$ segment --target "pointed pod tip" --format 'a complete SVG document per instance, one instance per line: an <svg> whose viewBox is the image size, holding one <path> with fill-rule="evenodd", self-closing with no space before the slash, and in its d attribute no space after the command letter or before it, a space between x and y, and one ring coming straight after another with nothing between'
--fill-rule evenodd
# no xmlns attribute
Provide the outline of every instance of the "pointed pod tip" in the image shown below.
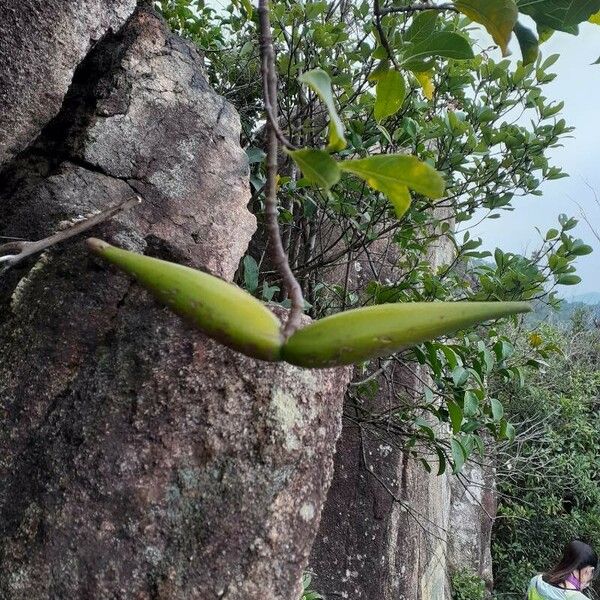
<svg viewBox="0 0 600 600"><path fill-rule="evenodd" d="M86 238L86 244L89 250L97 254L100 254L111 246L102 240L95 238Z"/></svg>

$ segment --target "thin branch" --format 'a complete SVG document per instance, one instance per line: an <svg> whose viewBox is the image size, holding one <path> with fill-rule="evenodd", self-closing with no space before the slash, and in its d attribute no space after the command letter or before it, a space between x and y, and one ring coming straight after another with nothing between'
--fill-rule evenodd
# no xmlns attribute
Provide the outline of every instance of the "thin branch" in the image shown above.
<svg viewBox="0 0 600 600"><path fill-rule="evenodd" d="M387 52L389 58L392 62L394 66L398 69L398 65L395 58L386 35L381 24L381 20L382 12L380 8L379 0L374 0L374 8L375 26L377 30L381 44Z"/></svg>
<svg viewBox="0 0 600 600"><path fill-rule="evenodd" d="M282 244L278 221L277 200L277 175L278 165L277 160L278 148L277 101L277 82L270 22L268 0L259 0L259 10L261 65L261 71L264 103L268 118L266 126L267 152L266 163L265 208L266 223L273 262L281 276L285 288L291 300L291 308L286 322L282 330L282 336L284 340L293 334L301 325L301 318L304 308L304 300L301 287L291 269Z"/></svg>
<svg viewBox="0 0 600 600"><path fill-rule="evenodd" d="M26 258L90 229L96 225L112 218L118 214L129 209L134 206L140 204L143 200L138 196L134 196L114 206L108 208L90 217L78 222L66 229L55 233L48 237L38 241L19 241L6 243L0 246L0 262L5 270L14 266Z"/></svg>
<svg viewBox="0 0 600 600"><path fill-rule="evenodd" d="M435 5L427 3L421 3L419 4L415 4L403 7L393 7L381 9L380 16L384 16L388 14L399 13L407 13L409 14L421 11L431 10L446 11L459 12L457 8L453 5L448 3L448 4Z"/></svg>

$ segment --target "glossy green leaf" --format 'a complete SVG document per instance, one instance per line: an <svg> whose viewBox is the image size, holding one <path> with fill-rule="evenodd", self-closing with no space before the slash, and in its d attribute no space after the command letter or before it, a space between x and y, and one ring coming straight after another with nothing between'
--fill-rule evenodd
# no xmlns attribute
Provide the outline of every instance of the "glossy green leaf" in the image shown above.
<svg viewBox="0 0 600 600"><path fill-rule="evenodd" d="M344 134L344 127L336 109L331 85L331 81L328 74L324 70L317 68L301 75L299 80L313 89L324 103L328 110L330 119L329 130L329 144L327 149L330 151L339 151L344 149L347 144Z"/></svg>
<svg viewBox="0 0 600 600"><path fill-rule="evenodd" d="M269 361L278 361L281 347L280 324L276 316L258 300L239 287L206 273L176 264L117 248L97 239L91 238L86 241L91 251L131 275L160 301L177 313L185 317L204 333L231 348L252 357Z"/></svg>
<svg viewBox="0 0 600 600"><path fill-rule="evenodd" d="M519 43L523 60L523 64L526 65L534 62L537 58L539 50L538 40L534 33L531 30L524 26L519 22L517 22L514 28L515 35Z"/></svg>
<svg viewBox="0 0 600 600"><path fill-rule="evenodd" d="M494 40L500 47L504 56L508 54L508 45L513 28L517 22L518 10L515 0L455 0L455 7L461 12L469 17L470 19L483 25L492 36Z"/></svg>
<svg viewBox="0 0 600 600"><path fill-rule="evenodd" d="M439 476L441 475L445 472L446 468L446 458L443 451L442 450L439 446L436 446L435 448L438 459L438 470L437 475Z"/></svg>
<svg viewBox="0 0 600 600"><path fill-rule="evenodd" d="M300 168L305 178L310 182L326 190L330 188L338 182L341 176L341 172L337 162L325 151L308 148L304 148L296 151L288 151L288 153Z"/></svg>
<svg viewBox="0 0 600 600"><path fill-rule="evenodd" d="M440 302L426 303L408 303L386 304L356 309L336 314L315 322L294 333L287 341L282 350L283 360L300 366L321 368L358 362L392 354L399 350L473 325L480 322L530 310L529 305L521 302L493 302L489 303L473 302L444 303Z"/></svg>
<svg viewBox="0 0 600 600"><path fill-rule="evenodd" d="M388 70L378 77L376 89L376 99L374 107L374 115L377 121L381 120L395 114L401 107L404 101L406 93L406 88L403 76L397 70Z"/></svg>
<svg viewBox="0 0 600 600"><path fill-rule="evenodd" d="M413 156L405 155L376 155L369 158L345 161L339 164L340 168L365 180L370 187L385 194L394 206L398 215L403 215L410 205L410 197L407 188L434 199L440 198L444 194L445 185L441 175L432 167Z"/></svg>

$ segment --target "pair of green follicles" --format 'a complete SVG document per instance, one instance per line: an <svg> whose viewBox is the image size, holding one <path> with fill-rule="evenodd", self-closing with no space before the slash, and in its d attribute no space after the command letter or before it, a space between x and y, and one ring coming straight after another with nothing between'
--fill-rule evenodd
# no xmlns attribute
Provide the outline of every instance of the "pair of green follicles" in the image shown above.
<svg viewBox="0 0 600 600"><path fill-rule="evenodd" d="M282 338L280 321L264 304L237 286L205 273L190 268L116 248L102 241L93 238L88 240L88 246L95 253L136 278L139 283L175 312L185 317L208 336L239 352L254 358L269 361L283 361L303 367L322 368L355 363L391 354L401 349L486 320L528 311L529 305L519 302L501 302L413 303L377 305L343 312L315 322L297 331L284 342Z"/></svg>

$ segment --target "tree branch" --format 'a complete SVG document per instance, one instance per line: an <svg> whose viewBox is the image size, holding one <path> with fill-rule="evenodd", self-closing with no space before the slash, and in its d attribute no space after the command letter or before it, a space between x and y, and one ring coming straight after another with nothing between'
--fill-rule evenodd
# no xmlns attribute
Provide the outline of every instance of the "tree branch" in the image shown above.
<svg viewBox="0 0 600 600"><path fill-rule="evenodd" d="M277 81L269 15L268 0L259 0L260 49L261 53L261 72L264 102L267 115L266 133L267 145L265 196L265 205L266 223L273 262L281 276L285 288L291 300L291 307L290 312L282 330L282 336L285 341L290 336L300 327L304 306L302 290L291 269L282 244L278 221L277 200L276 196L278 163L277 159L279 134L284 137L277 126Z"/></svg>
<svg viewBox="0 0 600 600"><path fill-rule="evenodd" d="M92 216L76 223L63 231L59 231L44 239L37 241L17 241L6 243L0 246L0 263L4 270L14 266L26 258L90 229L96 225L112 218L118 214L127 210L136 205L140 204L143 200L138 196L134 196L116 205L103 210Z"/></svg>
<svg viewBox="0 0 600 600"><path fill-rule="evenodd" d="M409 14L421 11L431 10L446 11L459 12L454 5L447 3L448 4L435 5L427 3L421 3L419 4L415 4L403 7L393 7L381 9L379 13L382 16L397 13L405 13Z"/></svg>

